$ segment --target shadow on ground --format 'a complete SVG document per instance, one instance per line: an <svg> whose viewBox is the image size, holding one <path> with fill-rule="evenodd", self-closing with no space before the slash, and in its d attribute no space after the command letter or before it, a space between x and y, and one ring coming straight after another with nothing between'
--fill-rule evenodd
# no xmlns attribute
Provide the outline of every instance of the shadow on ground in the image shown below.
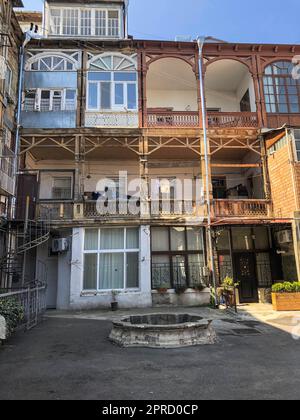
<svg viewBox="0 0 300 420"><path fill-rule="evenodd" d="M123 400L224 399L300 399L300 342L292 339L291 335L278 329L261 323L252 319L239 319L218 313L214 322L219 338L217 345L169 350L137 349L123 349L111 344L108 340L111 324L110 320L96 319L83 319L72 316L68 317L48 317L41 325L27 333L18 332L0 351L0 399L23 399L27 400L38 399L58 400L63 399Z"/></svg>

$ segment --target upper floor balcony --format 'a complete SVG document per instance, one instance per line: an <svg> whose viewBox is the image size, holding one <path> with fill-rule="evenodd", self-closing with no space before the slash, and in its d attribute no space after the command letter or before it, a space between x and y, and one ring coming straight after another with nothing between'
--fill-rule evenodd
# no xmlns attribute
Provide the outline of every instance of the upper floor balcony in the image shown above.
<svg viewBox="0 0 300 420"><path fill-rule="evenodd" d="M126 21L126 1L122 0L98 0L90 1L84 5L80 2L75 0L69 4L65 1L59 0L46 0L45 15L45 36L51 38L83 38L106 39L121 39L125 37L126 33L125 23Z"/></svg>
<svg viewBox="0 0 300 420"><path fill-rule="evenodd" d="M208 126L214 128L258 128L259 126L254 85L252 76L247 66L238 61L225 59L220 59L207 65L205 75L205 90L206 104L208 116Z"/></svg>

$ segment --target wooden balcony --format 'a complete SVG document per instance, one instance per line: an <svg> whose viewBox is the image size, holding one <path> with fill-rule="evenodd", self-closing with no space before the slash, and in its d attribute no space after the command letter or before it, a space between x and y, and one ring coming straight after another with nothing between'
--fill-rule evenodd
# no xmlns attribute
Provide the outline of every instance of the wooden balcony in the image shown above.
<svg viewBox="0 0 300 420"><path fill-rule="evenodd" d="M202 122L199 119L199 112L194 112L165 110L159 109L153 110L149 109L147 113L147 121L148 127L153 128L196 128L202 126ZM212 128L259 128L258 116L257 113L245 112L236 113L216 112L208 112L208 126Z"/></svg>
<svg viewBox="0 0 300 420"><path fill-rule="evenodd" d="M192 219L204 219L205 215L205 207L200 205L197 207L193 202L185 202L181 200L174 200L170 202L161 200L144 203L137 202L129 204L128 200L120 200L116 202L112 202L102 207L98 208L97 201L90 200L76 203L68 201L63 202L55 201L47 201L42 200L37 205L36 218L43 221L48 216L53 223L81 221L108 220L138 220L148 218L159 220L178 218L187 220Z"/></svg>
<svg viewBox="0 0 300 420"><path fill-rule="evenodd" d="M237 113L215 112L208 112L208 126L212 128L258 128L259 124L258 123L258 117L257 113L243 112Z"/></svg>
<svg viewBox="0 0 300 420"><path fill-rule="evenodd" d="M147 121L148 127L157 128L188 128L199 127L199 112L174 111L167 111L157 109L159 110L148 110L147 115Z"/></svg>
<svg viewBox="0 0 300 420"><path fill-rule="evenodd" d="M215 218L232 218L236 217L241 218L249 218L260 219L270 217L271 213L271 205L270 201L266 200L246 199L214 199L213 202L213 213Z"/></svg>

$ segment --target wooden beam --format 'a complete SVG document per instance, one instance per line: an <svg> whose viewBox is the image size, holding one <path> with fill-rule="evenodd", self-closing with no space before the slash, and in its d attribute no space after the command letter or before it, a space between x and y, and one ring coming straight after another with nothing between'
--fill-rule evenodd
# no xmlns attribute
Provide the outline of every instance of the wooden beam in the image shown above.
<svg viewBox="0 0 300 420"><path fill-rule="evenodd" d="M234 164L228 163L230 164L220 163L213 163L212 162L211 167L216 168L260 168L261 166L261 164L243 164L237 163L239 164Z"/></svg>

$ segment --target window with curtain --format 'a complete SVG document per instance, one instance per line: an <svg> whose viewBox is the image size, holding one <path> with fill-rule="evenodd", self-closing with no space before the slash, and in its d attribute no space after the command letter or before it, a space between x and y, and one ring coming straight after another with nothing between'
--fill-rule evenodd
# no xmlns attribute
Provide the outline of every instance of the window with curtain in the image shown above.
<svg viewBox="0 0 300 420"><path fill-rule="evenodd" d="M197 287L206 284L206 264L204 252L204 232L202 228L170 227L153 227L151 230L152 270L152 289L184 287Z"/></svg>
<svg viewBox="0 0 300 420"><path fill-rule="evenodd" d="M296 80L292 78L293 63L286 61L278 61L266 67L264 74L264 88L266 107L267 113L300 113L300 80Z"/></svg>
<svg viewBox="0 0 300 420"><path fill-rule="evenodd" d="M107 290L120 290L135 289L139 288L139 228L104 228L100 229L85 229L84 250L83 290L96 290L100 291Z"/></svg>

